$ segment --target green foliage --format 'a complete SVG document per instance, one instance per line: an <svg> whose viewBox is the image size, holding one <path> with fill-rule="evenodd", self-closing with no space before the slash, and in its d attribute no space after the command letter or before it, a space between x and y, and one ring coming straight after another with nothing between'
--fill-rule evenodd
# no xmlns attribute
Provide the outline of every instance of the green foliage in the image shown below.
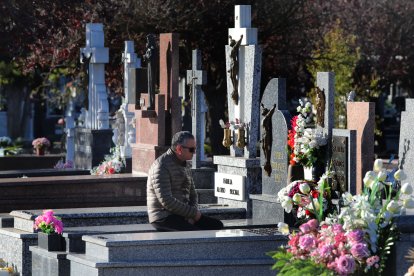
<svg viewBox="0 0 414 276"><path fill-rule="evenodd" d="M13 84L15 81L22 77L22 73L20 69L19 71L18 65L14 62L9 63L4 61L0 61L0 86L9 85Z"/></svg>
<svg viewBox="0 0 414 276"><path fill-rule="evenodd" d="M313 55L314 61L306 66L316 80L317 72L325 72L329 71L335 73L335 127L345 127L346 109L346 104L347 94L354 88L353 83L353 74L360 56L359 48L355 44L355 36L349 35L345 35L342 29L337 25L328 32L324 37L322 46L313 51ZM314 98L314 92L310 94L311 98Z"/></svg>
<svg viewBox="0 0 414 276"><path fill-rule="evenodd" d="M291 253L287 252L286 248L282 247L275 251L266 253L273 258L277 262L271 268L278 271L277 276L312 276L316 275L327 276L332 276L335 274L322 265L317 264L309 259L302 260L298 259L293 259L293 255Z"/></svg>

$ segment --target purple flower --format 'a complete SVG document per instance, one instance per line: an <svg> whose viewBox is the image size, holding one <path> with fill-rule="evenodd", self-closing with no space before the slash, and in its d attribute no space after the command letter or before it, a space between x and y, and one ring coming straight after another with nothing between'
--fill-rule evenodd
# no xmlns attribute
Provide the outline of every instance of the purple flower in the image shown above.
<svg viewBox="0 0 414 276"><path fill-rule="evenodd" d="M366 243L354 243L356 244L352 245L350 252L356 259L362 259L368 257L370 254L368 247Z"/></svg>
<svg viewBox="0 0 414 276"><path fill-rule="evenodd" d="M324 245L318 249L319 255L323 258L329 258L330 255L332 255L332 252L334 249L333 245L327 244L325 245Z"/></svg>
<svg viewBox="0 0 414 276"><path fill-rule="evenodd" d="M358 229L352 231L347 234L348 239L353 243L358 243L363 242L364 238L364 232L362 230Z"/></svg>
<svg viewBox="0 0 414 276"><path fill-rule="evenodd" d="M316 241L314 236L310 234L305 234L299 238L299 247L302 249L309 250L314 247L316 246Z"/></svg>
<svg viewBox="0 0 414 276"><path fill-rule="evenodd" d="M309 232L311 229L307 223L302 224L299 228L301 231L301 232L305 234Z"/></svg>
<svg viewBox="0 0 414 276"><path fill-rule="evenodd" d="M313 219L307 222L307 223L310 228L311 232L313 230L316 230L318 228L319 224L318 220L317 219Z"/></svg>
<svg viewBox="0 0 414 276"><path fill-rule="evenodd" d="M338 258L337 258L335 262L336 264L336 270L339 274L343 275L347 275L352 273L355 271L356 265L354 258L350 255L343 255Z"/></svg>
<svg viewBox="0 0 414 276"><path fill-rule="evenodd" d="M341 224L334 224L332 227L334 233L337 234L343 232L343 228Z"/></svg>

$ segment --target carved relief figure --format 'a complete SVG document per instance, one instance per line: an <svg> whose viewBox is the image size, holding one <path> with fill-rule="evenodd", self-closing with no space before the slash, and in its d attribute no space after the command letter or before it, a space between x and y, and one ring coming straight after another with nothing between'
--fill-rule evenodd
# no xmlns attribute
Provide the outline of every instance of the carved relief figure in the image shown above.
<svg viewBox="0 0 414 276"><path fill-rule="evenodd" d="M154 35L150 34L145 38L147 38L146 47L146 52L142 59L146 62L147 62L148 85L149 103L148 110L154 110L155 108L155 91L156 73L157 75L156 68L157 56L157 52Z"/></svg>
<svg viewBox="0 0 414 276"><path fill-rule="evenodd" d="M325 98L324 90L322 90L318 87L316 87L316 124L322 127L323 129L324 125L324 117L326 101Z"/></svg>
<svg viewBox="0 0 414 276"><path fill-rule="evenodd" d="M243 38L242 34L237 42L230 36L229 35L230 43L230 47L232 47L230 54L230 58L231 62L230 64L230 68L227 73L230 73L230 78L232 83L233 89L231 96L233 100L233 101L237 106L239 98L238 91L238 81L239 61L238 54L240 45Z"/></svg>
<svg viewBox="0 0 414 276"><path fill-rule="evenodd" d="M262 104L261 103L262 109L262 114L263 118L261 123L262 129L262 138L260 141L262 145L262 149L265 157L264 171L265 170L268 176L270 176L272 171L270 159L271 159L272 136L272 117L276 107L276 104L274 104L273 108L270 110L267 108Z"/></svg>

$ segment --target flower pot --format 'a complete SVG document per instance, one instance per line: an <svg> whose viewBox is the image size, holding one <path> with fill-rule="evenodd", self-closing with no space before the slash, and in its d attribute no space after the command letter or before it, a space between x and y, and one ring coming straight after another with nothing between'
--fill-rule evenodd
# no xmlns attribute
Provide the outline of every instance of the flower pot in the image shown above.
<svg viewBox="0 0 414 276"><path fill-rule="evenodd" d="M48 234L42 232L38 232L38 247L44 249L48 251L65 251L66 244L65 243L65 239L60 235L56 233Z"/></svg>
<svg viewBox="0 0 414 276"><path fill-rule="evenodd" d="M43 156L45 153L45 148L41 147L43 148L36 148L36 155L39 156Z"/></svg>

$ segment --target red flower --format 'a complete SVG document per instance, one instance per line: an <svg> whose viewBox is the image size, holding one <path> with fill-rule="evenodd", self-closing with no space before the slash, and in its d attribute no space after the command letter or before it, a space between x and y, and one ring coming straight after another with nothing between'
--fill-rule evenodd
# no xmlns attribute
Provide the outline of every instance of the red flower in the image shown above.
<svg viewBox="0 0 414 276"><path fill-rule="evenodd" d="M114 174L115 173L115 169L112 167L108 169L108 173L110 174Z"/></svg>
<svg viewBox="0 0 414 276"><path fill-rule="evenodd" d="M312 193L311 194L313 198L318 198L319 194L318 191L314 190L310 192Z"/></svg>

